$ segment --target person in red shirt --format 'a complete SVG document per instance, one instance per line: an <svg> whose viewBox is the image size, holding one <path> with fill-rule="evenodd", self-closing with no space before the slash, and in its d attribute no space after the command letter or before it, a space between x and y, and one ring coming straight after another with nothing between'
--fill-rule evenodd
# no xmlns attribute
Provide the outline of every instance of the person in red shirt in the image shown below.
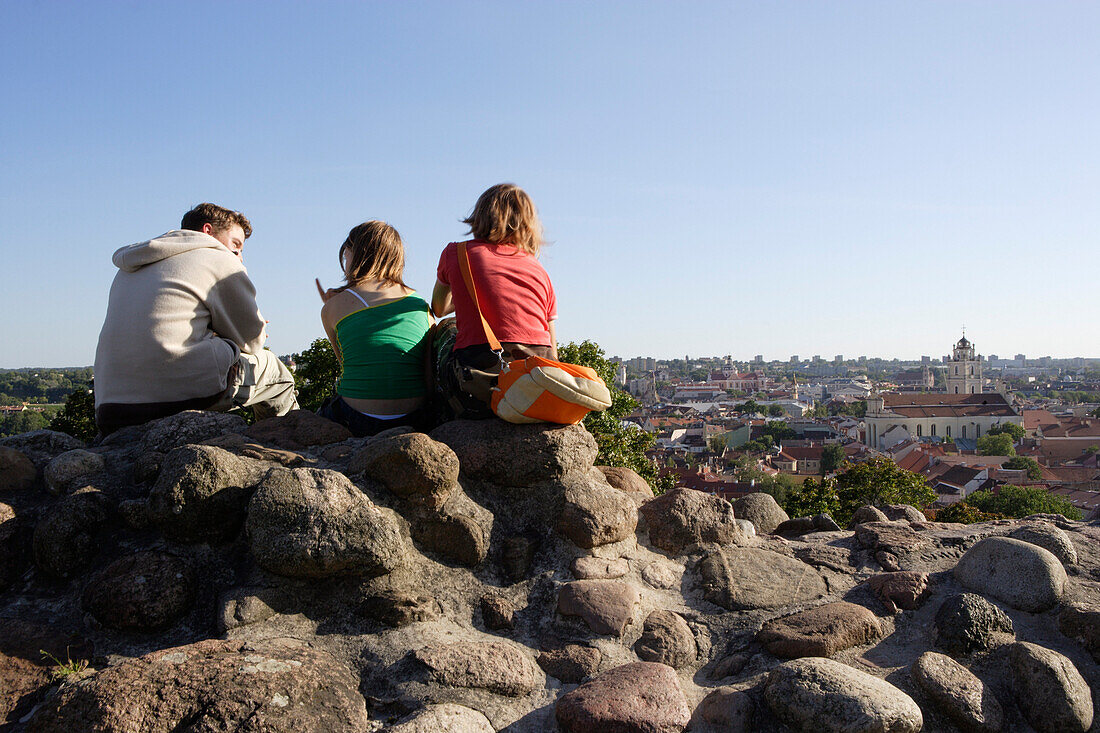
<svg viewBox="0 0 1100 733"><path fill-rule="evenodd" d="M554 322L557 316L556 297L549 276L537 259L542 243L542 227L532 200L520 187L509 182L490 187L478 199L470 216L462 221L470 227L473 238L465 243L481 311L504 348L504 361L535 355L557 360ZM443 376L447 361L456 362L460 373L462 368L492 371L500 366L501 358L489 347L473 300L466 288L458 263L458 243L452 242L445 247L440 258L431 305L437 319L454 312L454 322L441 322L439 330L439 372ZM466 416L480 416L478 406L469 403ZM441 386L447 395L445 380L441 375Z"/></svg>

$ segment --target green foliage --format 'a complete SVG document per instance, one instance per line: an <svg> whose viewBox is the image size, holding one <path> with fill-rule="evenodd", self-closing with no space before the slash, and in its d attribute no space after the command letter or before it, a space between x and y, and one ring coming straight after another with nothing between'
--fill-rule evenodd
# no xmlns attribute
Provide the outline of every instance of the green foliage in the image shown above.
<svg viewBox="0 0 1100 733"><path fill-rule="evenodd" d="M1041 478L1041 468L1037 461L1032 458L1025 456L1015 456L1003 464L1003 468L1015 470L1026 470L1028 478L1034 480Z"/></svg>
<svg viewBox="0 0 1100 733"><path fill-rule="evenodd" d="M50 420L45 414L30 410L23 411L0 416L0 438L45 428L49 426Z"/></svg>
<svg viewBox="0 0 1100 733"><path fill-rule="evenodd" d="M829 412L823 403L815 400L814 408L807 413L808 416L816 418L824 418L829 416Z"/></svg>
<svg viewBox="0 0 1100 733"><path fill-rule="evenodd" d="M658 481L656 468L644 453L654 445L655 438L635 425L623 423L623 418L635 410L638 403L632 396L616 387L614 381L614 367L597 344L588 339L579 344L572 342L558 348L558 358L562 361L591 367L598 373L610 390L613 404L604 412L590 412L583 421L584 427L595 437L598 447L597 464L630 468L644 478L659 494L666 487Z"/></svg>
<svg viewBox="0 0 1100 733"><path fill-rule="evenodd" d="M1088 455L1093 455L1100 452L1100 445L1091 445L1084 451ZM1097 416L1100 417L1100 415Z"/></svg>
<svg viewBox="0 0 1100 733"><path fill-rule="evenodd" d="M785 414L783 408L776 404L768 405L767 412L768 415L774 417L780 417Z"/></svg>
<svg viewBox="0 0 1100 733"><path fill-rule="evenodd" d="M317 338L305 351L291 355L296 365L294 376L300 407L305 410L316 411L326 399L336 394L336 388L342 372L341 366L331 345L326 338Z"/></svg>
<svg viewBox="0 0 1100 733"><path fill-rule="evenodd" d="M829 444L823 448L821 463L821 470L823 475L840 469L846 460L846 454L843 447L839 444Z"/></svg>
<svg viewBox="0 0 1100 733"><path fill-rule="evenodd" d="M1012 438L1013 444L1023 439L1025 432L1023 427L1014 423L1004 423L1004 424L992 426L987 432L987 435L1007 434Z"/></svg>
<svg viewBox="0 0 1100 733"><path fill-rule="evenodd" d="M64 401L68 395L76 389L89 386L92 378L92 369L85 367L80 368L54 369L29 368L14 370L0 370L0 404L45 403L59 403Z"/></svg>
<svg viewBox="0 0 1100 733"><path fill-rule="evenodd" d="M889 458L873 458L867 462L851 465L836 477L836 488L839 501L839 507L834 517L841 526L845 526L856 509L863 505L909 504L921 509L936 501L937 495L921 475L902 469Z"/></svg>
<svg viewBox="0 0 1100 733"><path fill-rule="evenodd" d="M78 674L87 669L89 663L86 659L73 660L69 652L68 648L66 648L66 661L63 662L46 650L39 650L42 657L51 661L56 665L56 669L51 671L51 675L54 680L61 680L69 676Z"/></svg>
<svg viewBox="0 0 1100 733"><path fill-rule="evenodd" d="M957 502L935 512L935 522L950 522L968 524L995 520L1004 518L1003 515L983 512L972 505L965 502Z"/></svg>
<svg viewBox="0 0 1100 733"><path fill-rule="evenodd" d="M783 440L794 439L798 436L793 429L789 427L786 422L780 421L768 421L761 429L761 438L766 436L771 438L774 443L781 443Z"/></svg>
<svg viewBox="0 0 1100 733"><path fill-rule="evenodd" d="M803 517L826 513L836 517L841 505L835 480L827 479L816 480L811 478L806 480L801 486L788 491L785 501L782 505L787 514L792 517Z"/></svg>
<svg viewBox="0 0 1100 733"><path fill-rule="evenodd" d="M717 435L711 437L708 441L708 447L711 452L720 453L726 448L728 441L728 437L725 435Z"/></svg>
<svg viewBox="0 0 1100 733"><path fill-rule="evenodd" d="M978 454L984 456L1015 456L1016 454L1011 435L1004 433L998 433L992 434L988 433L977 439L976 444Z"/></svg>
<svg viewBox="0 0 1100 733"><path fill-rule="evenodd" d="M81 440L90 441L94 439L98 432L95 420L95 410L94 395L91 389L77 389L68 396L62 409L52 420L49 425L49 429L69 434Z"/></svg>
<svg viewBox="0 0 1100 733"><path fill-rule="evenodd" d="M867 405L865 399L850 403L836 403L829 405L829 415L845 415L860 418L865 417Z"/></svg>
<svg viewBox="0 0 1100 733"><path fill-rule="evenodd" d="M990 491L978 491L969 495L964 501L982 511L989 513L998 513L1015 519L1041 513L1060 514L1071 520L1082 520L1082 512L1065 499L1051 494L1041 487L1026 487L1011 485L1002 485L996 495Z"/></svg>
<svg viewBox="0 0 1100 733"><path fill-rule="evenodd" d="M743 414L752 414L763 413L765 412L765 408L752 399L750 399L742 403L735 405L733 409Z"/></svg>

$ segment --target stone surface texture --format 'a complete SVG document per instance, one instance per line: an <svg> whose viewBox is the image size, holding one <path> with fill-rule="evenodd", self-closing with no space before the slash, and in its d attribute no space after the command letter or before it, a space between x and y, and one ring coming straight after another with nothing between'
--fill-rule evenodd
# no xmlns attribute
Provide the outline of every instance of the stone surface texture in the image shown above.
<svg viewBox="0 0 1100 733"><path fill-rule="evenodd" d="M1056 651L1032 643L1018 642L1010 646L1009 655L1016 696L1029 722L1040 733L1083 733L1092 727L1094 713L1091 689L1071 660Z"/></svg>
<svg viewBox="0 0 1100 733"><path fill-rule="evenodd" d="M542 673L526 650L514 643L502 642L463 643L430 645L417 650L413 656L427 668L434 679L440 683L451 687L482 688L502 695L517 696L527 694L541 683Z"/></svg>
<svg viewBox="0 0 1100 733"><path fill-rule="evenodd" d="M631 469L624 467L597 466L596 468L602 472L608 484L621 491L635 495L642 500L647 500L653 497L653 491L643 478Z"/></svg>
<svg viewBox="0 0 1100 733"><path fill-rule="evenodd" d="M739 498L733 504L734 512L736 517L750 521L754 525L757 534L768 534L772 532L783 522L791 519L771 495L761 492L757 492Z"/></svg>
<svg viewBox="0 0 1100 733"><path fill-rule="evenodd" d="M1001 641L1011 641L1014 630L1012 622L1006 613L981 596L970 593L962 593L950 597L942 603L935 616L936 642L938 646L953 654L966 654L991 648Z"/></svg>
<svg viewBox="0 0 1100 733"><path fill-rule="evenodd" d="M676 488L644 504L640 510L647 523L650 543L672 554L679 554L687 547L701 543L743 544L745 539L734 521L735 517L733 507L724 499L692 489Z"/></svg>
<svg viewBox="0 0 1100 733"><path fill-rule="evenodd" d="M159 630L172 624L190 610L196 591L197 579L190 565L179 557L165 553L147 551L121 557L93 576L83 595L84 607L90 611L102 625L118 629L129 629L146 632Z"/></svg>
<svg viewBox="0 0 1100 733"><path fill-rule="evenodd" d="M1077 565L1077 554L1076 549L1066 533L1054 525L1046 522L1037 522L1028 524L1013 530L1008 536L1012 539L1016 539L1036 545L1049 551L1053 554L1065 565Z"/></svg>
<svg viewBox="0 0 1100 733"><path fill-rule="evenodd" d="M600 731L611 733L680 733L690 720L690 711L678 679L673 669L665 665L645 662L625 664L608 671L561 697L556 706L556 718L561 729L567 733L586 733Z"/></svg>
<svg viewBox="0 0 1100 733"><path fill-rule="evenodd" d="M100 455L83 449L76 449L62 454L54 459L45 467L44 476L48 490L55 495L67 493L71 489L86 485L92 476L104 470L105 466L104 458Z"/></svg>
<svg viewBox="0 0 1100 733"><path fill-rule="evenodd" d="M22 491L32 487L37 476L37 469L32 461L23 453L15 448L0 446L0 494Z"/></svg>
<svg viewBox="0 0 1100 733"><path fill-rule="evenodd" d="M632 619L634 609L639 599L639 592L627 583L617 580L577 580L566 584L561 588L558 598L558 609L563 615L581 617L594 633L605 635L621 636Z"/></svg>
<svg viewBox="0 0 1100 733"><path fill-rule="evenodd" d="M1030 612L1044 611L1057 604L1062 597L1067 576L1062 563L1049 550L1021 540L1002 537L987 537L968 549L953 570L956 579L969 589L994 597L1017 609Z"/></svg>
<svg viewBox="0 0 1100 733"><path fill-rule="evenodd" d="M689 626L679 614L665 610L657 610L650 613L644 622L641 636L635 644L635 652L642 661L662 663L677 669L681 668L694 661L697 655L696 641Z"/></svg>
<svg viewBox="0 0 1100 733"><path fill-rule="evenodd" d="M912 667L911 674L914 681L953 722L963 730L972 733L998 733L1004 727L1004 715L1002 707L992 692L968 669L948 656L934 652L926 652L919 657Z"/></svg>
<svg viewBox="0 0 1100 733"><path fill-rule="evenodd" d="M787 605L812 601L823 596L827 590L825 583L814 569L801 561L764 549L725 547L707 554L696 566L696 573L705 597L710 602L731 611L782 607Z"/></svg>
<svg viewBox="0 0 1100 733"><path fill-rule="evenodd" d="M371 440L353 455L348 469L351 474L366 472L392 493L432 509L441 509L458 482L459 459L449 447L420 433L405 433Z"/></svg>
<svg viewBox="0 0 1100 733"><path fill-rule="evenodd" d="M873 613L863 606L842 601L827 604L766 622L757 636L757 640L776 656L787 658L808 657L829 657L849 647L865 644L882 636L882 627Z"/></svg>
<svg viewBox="0 0 1100 733"><path fill-rule="evenodd" d="M557 526L559 531L579 547L589 549L622 540L634 534L638 520L638 510L633 500L624 492L605 485L588 483L570 487L565 494L565 504Z"/></svg>
<svg viewBox="0 0 1100 733"><path fill-rule="evenodd" d="M768 673L764 696L772 712L793 730L808 733L826 732L875 733L916 733L923 728L923 714L913 699L889 683L836 661L824 658L803 658L784 663Z"/></svg>

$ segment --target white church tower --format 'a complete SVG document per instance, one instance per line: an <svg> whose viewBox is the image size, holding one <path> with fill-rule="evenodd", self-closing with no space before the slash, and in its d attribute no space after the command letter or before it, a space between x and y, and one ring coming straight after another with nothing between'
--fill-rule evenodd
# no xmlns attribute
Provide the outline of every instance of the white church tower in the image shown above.
<svg viewBox="0 0 1100 733"><path fill-rule="evenodd" d="M965 331L963 336L954 346L952 360L947 364L946 383L946 391L950 394L970 394L983 392L982 362L980 355L976 354L974 346L965 338Z"/></svg>

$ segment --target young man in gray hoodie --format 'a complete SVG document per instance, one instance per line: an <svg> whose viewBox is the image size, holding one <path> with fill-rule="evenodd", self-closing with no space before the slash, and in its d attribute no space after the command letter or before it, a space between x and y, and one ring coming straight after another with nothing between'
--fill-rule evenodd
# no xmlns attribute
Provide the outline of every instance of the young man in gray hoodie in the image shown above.
<svg viewBox="0 0 1100 733"><path fill-rule="evenodd" d="M292 373L271 352L264 349L266 322L257 308L255 288L243 266L242 249L251 232L250 222L243 214L204 202L184 215L181 227L153 239L116 250L112 259L118 270L111 287L106 317L99 339L94 366L96 418L101 434L191 409L224 411L236 406L251 406L257 419L284 414L297 407Z"/></svg>

